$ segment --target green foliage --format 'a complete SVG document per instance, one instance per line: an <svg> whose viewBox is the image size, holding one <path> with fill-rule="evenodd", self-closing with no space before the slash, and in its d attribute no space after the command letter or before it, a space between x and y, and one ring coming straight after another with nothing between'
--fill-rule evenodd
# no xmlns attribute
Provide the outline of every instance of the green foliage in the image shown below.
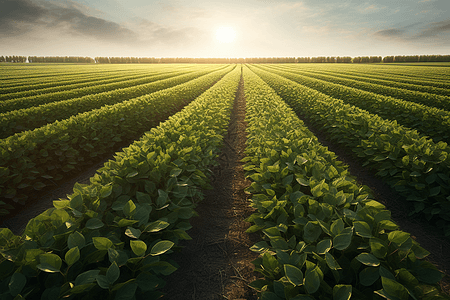
<svg viewBox="0 0 450 300"><path fill-rule="evenodd" d="M275 74L254 68L255 72L279 93L281 97L291 105L296 112L308 118L315 124L328 132L331 138L351 149L364 160L364 164L377 171L376 175L381 177L399 192L405 195L408 201L413 202L414 210L409 214L422 213L429 220L433 222L448 235L450 231L450 178L447 173L450 166L450 147L444 142L436 143L414 130L398 125L396 121L388 121L358 108L347 104ZM387 220L382 225L386 230L396 226ZM283 76L292 77L291 73L283 73Z"/></svg>
<svg viewBox="0 0 450 300"><path fill-rule="evenodd" d="M335 154L319 144L317 140L293 112L273 90L252 72L244 68L245 94L247 103L248 141L246 163L247 176L252 182L247 192L252 194L251 206L257 211L246 220L253 223L251 231L261 230L263 240L250 249L262 255L254 261L255 270L265 277L251 284L258 292L261 299L371 299L377 299L378 295L391 299L424 298L428 290L438 291L436 284L444 275L423 259L427 253L406 233L398 230L389 213L383 205L371 199L371 190L357 185L342 162L338 161ZM292 176L288 181L283 179Z"/></svg>
<svg viewBox="0 0 450 300"><path fill-rule="evenodd" d="M4 106L18 102L28 105L34 105L30 107L25 107L0 114L0 138L5 138L19 132L30 130L40 127L58 120L63 120L80 113L98 109L106 105L113 105L162 90L173 87L204 75L212 71L210 67L205 70L193 70L185 74L187 70L175 70L174 72L154 73L139 76L146 78L138 80L124 80L116 84L106 84L101 82L97 83L95 87L89 88L79 88L87 95L81 96L74 96L73 91L61 92L57 93L54 97L56 101L48 103L44 103L38 106L39 102L37 98L48 100L53 98L44 91L39 89L39 96L12 99L3 103Z"/></svg>
<svg viewBox="0 0 450 300"><path fill-rule="evenodd" d="M203 197L201 190L209 187L208 180L209 169L219 154L240 77L240 69L236 68L177 114L145 134L142 138L116 154L116 158L106 163L91 180L89 185L74 184L74 193L65 199L54 202L54 207L30 220L22 236L16 236L7 229L0 229L0 299L12 299L17 296L27 299L49 299L72 298L93 299L104 297L118 299L156 299L160 297L159 289L166 284L162 278L174 272L178 267L168 259L167 254L177 250L179 241L191 239L186 232L190 227L188 220L196 214L194 208Z"/></svg>
<svg viewBox="0 0 450 300"><path fill-rule="evenodd" d="M99 158L112 151L120 141L131 141L139 137L146 131L163 121L183 107L230 71L232 67L227 67L211 72L210 68L204 71L195 72L195 74L183 75L174 79L178 85L140 97L73 116L60 122L55 122L31 131L26 131L9 137L0 141L0 171L6 175L0 178L0 196L5 197L4 203L15 207L26 202L29 194L65 177L70 172L78 167L96 162ZM140 168L129 168L127 180L138 174ZM170 79L168 85L158 86L162 88L170 86ZM139 93L147 93L149 89L145 89ZM122 225L126 226L129 222L122 221Z"/></svg>

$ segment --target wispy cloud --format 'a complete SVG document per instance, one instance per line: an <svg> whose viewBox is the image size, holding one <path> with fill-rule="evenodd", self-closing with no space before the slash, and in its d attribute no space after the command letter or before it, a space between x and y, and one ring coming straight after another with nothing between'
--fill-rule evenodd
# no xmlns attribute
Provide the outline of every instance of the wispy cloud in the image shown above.
<svg viewBox="0 0 450 300"><path fill-rule="evenodd" d="M449 20L438 22L427 22L429 23L419 22L415 23L399 28L391 28L377 31L373 33L373 36L384 40L395 39L402 42L409 43L421 43L433 41L435 44L444 45L450 45L450 18Z"/></svg>
<svg viewBox="0 0 450 300"><path fill-rule="evenodd" d="M122 42L135 40L137 37L134 32L117 23L100 18L88 15L84 12L74 3L68 2L64 2L57 4L50 2L33 2L29 0L4 0L0 2L2 9L0 12L0 27L1 31L0 36L7 37L24 35L31 32L58 30L64 30L67 35L91 37L98 40L105 40Z"/></svg>
<svg viewBox="0 0 450 300"><path fill-rule="evenodd" d="M36 25L40 23L40 19L46 15L47 13L46 9L34 4L28 0L0 0L0 7L3 7L0 10L0 35L7 36L14 36L22 33L28 30L30 25Z"/></svg>
<svg viewBox="0 0 450 300"><path fill-rule="evenodd" d="M427 28L421 31L420 33L416 35L416 38L423 38L434 37L442 34L443 35L447 35L447 38L450 38L450 19L448 20L439 22L435 22L428 24Z"/></svg>
<svg viewBox="0 0 450 300"><path fill-rule="evenodd" d="M405 31L400 29L387 29L385 30L381 30L374 33L375 36L386 38L391 38L395 37L395 38L403 36Z"/></svg>
<svg viewBox="0 0 450 300"><path fill-rule="evenodd" d="M161 25L144 19L131 21L123 24L111 21L98 16L91 15L92 10L75 2L69 1L53 2L47 1L33 2L29 0L0 0L0 37L7 38L11 37L48 36L53 32L56 37L61 36L79 38L88 38L94 41L105 41L110 43L134 45L142 47L146 46L150 48L157 44L162 45L176 46L185 45L203 36L203 32L191 26L178 27ZM181 16L184 11L179 8L166 6L166 10L170 10L175 14ZM201 16L203 12L197 9L195 14L189 16ZM96 15L101 15L100 11L95 11Z"/></svg>

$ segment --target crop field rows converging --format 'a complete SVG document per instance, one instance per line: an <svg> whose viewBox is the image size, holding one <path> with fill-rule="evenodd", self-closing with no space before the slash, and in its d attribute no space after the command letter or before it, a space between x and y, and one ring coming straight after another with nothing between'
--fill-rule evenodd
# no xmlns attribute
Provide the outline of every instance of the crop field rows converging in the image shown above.
<svg viewBox="0 0 450 300"><path fill-rule="evenodd" d="M202 216L205 194L218 167L227 168L228 164L218 164L226 150L239 152L227 139L236 116L236 105L245 105L245 127L240 123L238 135L246 137L242 170L233 177L250 180L245 190L252 213L245 217L247 232L258 241L247 249L259 258L252 261L254 273L233 264L234 273L224 272L226 266L215 266L219 272L201 280L220 283L208 294L197 289L197 295L211 299L227 297L282 300L331 299L447 299L447 264L437 261L437 267L428 260L438 251L416 241L416 233L401 228L386 205L389 199L378 199L371 186L361 185L337 155L319 143L312 129L321 131L327 141L349 153L361 168L369 171L400 195L407 214L426 224L446 245L450 230L450 68L428 66L296 64L209 65L197 64L92 66L55 64L50 66L6 66L0 70L0 219L0 271L0 299L12 299L159 299L167 289L165 282L187 267L178 265L176 257L191 246L190 228L195 231L198 245L203 230L194 219L208 218L208 224L214 229L214 211ZM77 184L29 221L22 233L18 230L23 224L6 228L16 216L40 201L43 194L101 161L105 163L90 179L90 184ZM206 261L217 260L210 248L197 245L196 255ZM172 294L195 296L196 289L194 278L192 290ZM219 251L230 264L231 251L223 248ZM235 210L234 217L240 225L245 219ZM243 235L230 232L223 239ZM235 292L227 291L236 279ZM240 259L239 264L251 264Z"/></svg>

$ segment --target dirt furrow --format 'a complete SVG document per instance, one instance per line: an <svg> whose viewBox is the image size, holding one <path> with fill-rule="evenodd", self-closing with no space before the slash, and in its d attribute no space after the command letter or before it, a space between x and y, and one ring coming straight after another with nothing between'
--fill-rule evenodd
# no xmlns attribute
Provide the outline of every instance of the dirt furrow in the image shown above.
<svg viewBox="0 0 450 300"><path fill-rule="evenodd" d="M164 291L166 295L162 299L234 299L256 299L256 294L247 284L255 279L254 267L250 262L259 256L248 249L259 240L257 235L250 235L244 232L251 225L243 220L254 211L249 206L248 195L243 191L250 183L244 176L243 164L241 160L244 156L246 136L245 109L245 102L243 90L243 82L241 78L222 152L219 158L220 165L213 169L213 189L205 191L205 198L196 209L199 215L191 220L193 228L188 231L193 240L183 242L184 249L179 253L174 253L173 258L180 266L178 270L167 278L168 282Z"/></svg>

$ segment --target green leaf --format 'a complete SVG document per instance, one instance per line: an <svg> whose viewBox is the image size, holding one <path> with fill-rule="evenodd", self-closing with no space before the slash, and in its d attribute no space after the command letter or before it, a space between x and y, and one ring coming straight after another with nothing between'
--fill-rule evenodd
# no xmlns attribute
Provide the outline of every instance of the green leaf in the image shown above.
<svg viewBox="0 0 450 300"><path fill-rule="evenodd" d="M444 276L445 275L433 266L432 265L428 267L424 266L423 266L417 270L418 276L417 274L417 279L423 282L430 284L435 284L439 282Z"/></svg>
<svg viewBox="0 0 450 300"><path fill-rule="evenodd" d="M95 278L99 286L104 289L109 289L110 285L110 284L106 276L98 274Z"/></svg>
<svg viewBox="0 0 450 300"><path fill-rule="evenodd" d="M329 188L327 182L326 184L325 179L324 179L318 183L313 187L312 186L311 192L314 197L319 197L323 195L324 193L323 191L328 189Z"/></svg>
<svg viewBox="0 0 450 300"><path fill-rule="evenodd" d="M45 253L47 254L43 254L39 255L40 264L37 265L37 268L45 272L51 272L49 273L59 272L62 264L62 260L61 259L58 255L49 253Z"/></svg>
<svg viewBox="0 0 450 300"><path fill-rule="evenodd" d="M110 239L103 237L92 237L93 243L96 249L101 250L107 250L112 247L113 247L113 243Z"/></svg>
<svg viewBox="0 0 450 300"><path fill-rule="evenodd" d="M430 191L429 196L432 197L437 196L441 191L441 187L439 186L435 187L434 187L430 189Z"/></svg>
<svg viewBox="0 0 450 300"><path fill-rule="evenodd" d="M118 290L117 291L114 300L129 300L136 299L135 295L138 285L134 282L129 282Z"/></svg>
<svg viewBox="0 0 450 300"><path fill-rule="evenodd" d="M380 276L383 277L384 277L394 280L396 279L394 275L389 270L385 268L381 265L380 264L379 270Z"/></svg>
<svg viewBox="0 0 450 300"><path fill-rule="evenodd" d="M394 296L400 299L405 300L409 299L409 294L406 288L401 284L394 280L384 277L381 278L382 282L383 290L390 295Z"/></svg>
<svg viewBox="0 0 450 300"><path fill-rule="evenodd" d="M86 226L85 227L92 230L98 229L104 226L104 224L100 219L96 218L91 218L86 222Z"/></svg>
<svg viewBox="0 0 450 300"><path fill-rule="evenodd" d="M116 262L113 262L108 269L106 273L106 277L108 281L110 284L111 285L119 278L120 274L120 270Z"/></svg>
<svg viewBox="0 0 450 300"><path fill-rule="evenodd" d="M147 247L146 243L140 240L131 240L130 243L131 248L133 252L136 256L143 256L145 253L147 249ZM154 255L159 255L157 254L151 254ZM152 252L154 248L153 246L152 250ZM164 252L168 250L168 249L164 251ZM172 244L173 246L173 243Z"/></svg>
<svg viewBox="0 0 450 300"><path fill-rule="evenodd" d="M171 274L175 271L177 270L177 268L169 263L165 261L158 261L144 266L144 269L149 269L157 274L159 273L163 275L167 276Z"/></svg>
<svg viewBox="0 0 450 300"><path fill-rule="evenodd" d="M153 256L161 255L162 254L168 251L174 244L173 242L166 240L159 242L152 247L150 254Z"/></svg>
<svg viewBox="0 0 450 300"><path fill-rule="evenodd" d="M396 270L396 276L399 282L407 286L413 286L418 285L420 284L418 280L414 275L404 268L400 268L402 269Z"/></svg>
<svg viewBox="0 0 450 300"><path fill-rule="evenodd" d="M27 281L25 275L17 272L12 275L8 285L10 293L13 297L14 297L21 293L26 284Z"/></svg>
<svg viewBox="0 0 450 300"><path fill-rule="evenodd" d="M146 193L144 193L137 191L136 194L136 199L137 199L139 203L143 203L152 204L152 201L150 195Z"/></svg>
<svg viewBox="0 0 450 300"><path fill-rule="evenodd" d="M70 201L70 207L75 209L82 205L83 203L83 199L81 194L76 194Z"/></svg>
<svg viewBox="0 0 450 300"><path fill-rule="evenodd" d="M177 168L175 168L171 170L170 173L170 177L175 177L179 176L182 172L184 170Z"/></svg>
<svg viewBox="0 0 450 300"><path fill-rule="evenodd" d="M320 235L322 232L322 230L320 226L317 221L310 221L304 226L303 233L303 237L305 241L311 243L317 240L317 239Z"/></svg>
<svg viewBox="0 0 450 300"><path fill-rule="evenodd" d="M338 219L334 221L331 226L330 229L334 237L341 233L344 229L344 223L342 219Z"/></svg>
<svg viewBox="0 0 450 300"><path fill-rule="evenodd" d="M303 274L301 270L296 267L291 265L285 264L284 267L284 269L286 276L290 283L294 285L294 286L298 286L303 284Z"/></svg>
<svg viewBox="0 0 450 300"><path fill-rule="evenodd" d="M115 262L120 266L124 265L128 262L127 261L129 258L125 251L121 250L116 250L112 248L109 248L108 251L109 260L111 263Z"/></svg>
<svg viewBox="0 0 450 300"><path fill-rule="evenodd" d="M142 232L138 229L136 229L132 227L128 227L126 231L125 230L125 235L126 235L131 238L138 239L140 237L141 233Z"/></svg>
<svg viewBox="0 0 450 300"><path fill-rule="evenodd" d="M387 255L387 246L384 241L381 240L377 238L371 238L369 242L371 249L371 253L378 258L382 259L383 258Z"/></svg>
<svg viewBox="0 0 450 300"><path fill-rule="evenodd" d="M333 247L338 250L343 250L349 247L351 243L352 237L352 232L346 232L342 231L344 232L334 237L333 242Z"/></svg>
<svg viewBox="0 0 450 300"><path fill-rule="evenodd" d="M95 281L95 277L100 273L100 270L91 270L87 271L78 275L75 280L75 286L81 285L85 285L91 283Z"/></svg>
<svg viewBox="0 0 450 300"><path fill-rule="evenodd" d="M291 175L289 175L283 178L282 181L282 185L285 186L290 185L293 180L294 177L292 173Z"/></svg>
<svg viewBox="0 0 450 300"><path fill-rule="evenodd" d="M160 189L158 189L158 197L156 201L157 207L159 208L165 206L168 199L168 193Z"/></svg>
<svg viewBox="0 0 450 300"><path fill-rule="evenodd" d="M333 288L333 300L349 300L352 294L352 286L350 285L335 285Z"/></svg>
<svg viewBox="0 0 450 300"><path fill-rule="evenodd" d="M85 245L85 237L80 232L76 231L75 232L69 235L67 242L69 248L72 248L77 247L80 249L84 247Z"/></svg>
<svg viewBox="0 0 450 300"><path fill-rule="evenodd" d="M130 200L124 205L123 209L123 213L129 218L130 218L135 214L136 206L132 200Z"/></svg>
<svg viewBox="0 0 450 300"><path fill-rule="evenodd" d="M410 236L410 234L402 231L393 231L389 233L388 236L389 241L396 243L399 246L406 242Z"/></svg>
<svg viewBox="0 0 450 300"><path fill-rule="evenodd" d="M324 254L330 250L332 246L332 242L331 239L325 239L317 243L316 248L317 253L320 254Z"/></svg>
<svg viewBox="0 0 450 300"><path fill-rule="evenodd" d="M373 255L369 253L362 253L357 256L356 257L357 260L363 264L369 266L375 267L380 265L380 261Z"/></svg>
<svg viewBox="0 0 450 300"><path fill-rule="evenodd" d="M360 283L364 286L370 286L375 283L380 276L379 268L377 267L367 267L359 273L359 275Z"/></svg>
<svg viewBox="0 0 450 300"><path fill-rule="evenodd" d="M146 228L145 226L144 232L157 232L164 229L170 225L170 223L160 220L158 220L151 223L147 224Z"/></svg>
<svg viewBox="0 0 450 300"><path fill-rule="evenodd" d="M394 230L396 230L398 227L398 225L393 222L389 220L383 220L379 222L379 225L381 229Z"/></svg>
<svg viewBox="0 0 450 300"><path fill-rule="evenodd" d="M264 229L263 232L265 235L271 239L273 239L281 237L281 234L278 228L276 227L269 227L271 228Z"/></svg>
<svg viewBox="0 0 450 300"><path fill-rule="evenodd" d="M54 200L53 202L53 206L57 209L62 209L67 207L70 206L70 201L68 200Z"/></svg>
<svg viewBox="0 0 450 300"><path fill-rule="evenodd" d="M145 292L147 291L154 290L160 285L164 284L165 282L161 279L154 275L145 272L141 272L136 278L136 282L141 290Z"/></svg>
<svg viewBox="0 0 450 300"><path fill-rule="evenodd" d="M326 252L325 255L325 259L328 266L331 270L337 270L341 269L340 265L338 263L335 259L333 255L328 252Z"/></svg>
<svg viewBox="0 0 450 300"><path fill-rule="evenodd" d="M319 288L320 286L321 277L318 271L318 267L316 266L315 268L309 269L306 270L304 284L306 291L307 289L308 294L312 294L316 292Z"/></svg>
<svg viewBox="0 0 450 300"><path fill-rule="evenodd" d="M131 220L123 218L121 219L117 222L117 225L120 227L130 226L140 221L136 220Z"/></svg>
<svg viewBox="0 0 450 300"><path fill-rule="evenodd" d="M76 247L71 248L67 251L65 255L65 259L66 263L70 266L72 265L79 260L80 256L80 252L78 246L74 246Z"/></svg>
<svg viewBox="0 0 450 300"><path fill-rule="evenodd" d="M112 191L112 185L106 185L108 186L103 186L100 191L100 198L105 198L111 195Z"/></svg>
<svg viewBox="0 0 450 300"><path fill-rule="evenodd" d="M366 222L360 221L356 221L352 223L355 229L355 233L360 236L362 237L369 238L373 237L372 234L372 232L370 226Z"/></svg>

